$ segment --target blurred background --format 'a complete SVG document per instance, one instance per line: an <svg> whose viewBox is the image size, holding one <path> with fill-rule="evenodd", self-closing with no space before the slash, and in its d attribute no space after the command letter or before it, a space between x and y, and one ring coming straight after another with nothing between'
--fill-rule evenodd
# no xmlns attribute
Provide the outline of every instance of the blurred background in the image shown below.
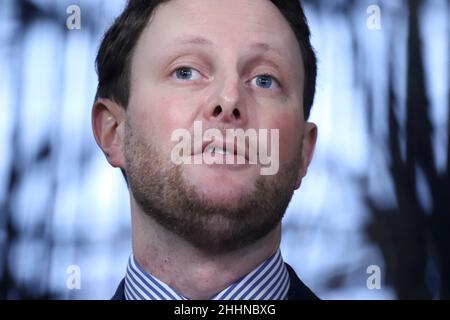
<svg viewBox="0 0 450 320"><path fill-rule="evenodd" d="M323 299L450 299L450 252L449 59L449 2L445 0L304 0L305 6L319 60L317 94L311 118L319 127L319 138L314 160L301 189L296 192L284 220L282 254L308 286ZM102 34L124 7L125 1L0 0L0 299L110 299L124 274L131 247L128 191L120 172L110 167L97 147L91 132L90 112L97 84L94 62ZM78 272L80 288L74 287L71 279L74 271ZM73 19L79 8L80 20Z"/></svg>

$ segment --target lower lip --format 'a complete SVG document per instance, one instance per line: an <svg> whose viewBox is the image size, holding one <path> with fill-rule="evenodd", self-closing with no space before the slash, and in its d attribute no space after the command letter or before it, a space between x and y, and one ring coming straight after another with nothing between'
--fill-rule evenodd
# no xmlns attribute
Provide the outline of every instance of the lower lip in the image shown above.
<svg viewBox="0 0 450 320"><path fill-rule="evenodd" d="M195 158L202 156L200 161L196 163L204 164L210 166L216 166L238 168L242 168L250 166L249 161L243 157L238 155L222 154L217 154L213 153L209 154L203 154L198 154L194 155L194 159Z"/></svg>

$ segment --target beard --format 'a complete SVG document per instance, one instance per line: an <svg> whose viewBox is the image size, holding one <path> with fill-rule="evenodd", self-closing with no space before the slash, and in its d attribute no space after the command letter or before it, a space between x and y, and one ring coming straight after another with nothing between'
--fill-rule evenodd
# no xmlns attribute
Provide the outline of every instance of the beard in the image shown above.
<svg viewBox="0 0 450 320"><path fill-rule="evenodd" d="M247 246L264 237L280 224L294 191L295 184L301 164L300 157L301 143L296 153L298 157L286 165L280 167L278 173L272 176L259 176L255 182L255 186L250 193L240 195L238 199L231 204L214 201L201 194L196 186L188 183L183 175L183 167L172 163L169 156L164 157L154 145L144 143L143 139L134 134L128 122L125 126L124 148L128 186L143 213L151 218L165 229L180 237L202 252L209 254L219 254L236 250Z"/></svg>

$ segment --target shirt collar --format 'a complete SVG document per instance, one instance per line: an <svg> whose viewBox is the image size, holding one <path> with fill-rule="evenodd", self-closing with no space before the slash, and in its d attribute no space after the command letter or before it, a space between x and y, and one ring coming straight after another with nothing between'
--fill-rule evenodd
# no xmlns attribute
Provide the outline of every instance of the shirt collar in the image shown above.
<svg viewBox="0 0 450 320"><path fill-rule="evenodd" d="M290 284L288 271L282 257L279 248L278 251L259 265L252 271L211 298L211 300L286 300ZM187 298L178 293L168 285L153 276L142 269L132 255L129 258L125 280L125 298L128 300L187 300Z"/></svg>

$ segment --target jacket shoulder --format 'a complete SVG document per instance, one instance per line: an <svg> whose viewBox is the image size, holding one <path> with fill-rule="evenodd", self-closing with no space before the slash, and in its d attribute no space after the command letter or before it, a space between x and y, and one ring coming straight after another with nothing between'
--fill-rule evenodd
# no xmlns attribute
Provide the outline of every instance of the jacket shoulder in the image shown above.
<svg viewBox="0 0 450 320"><path fill-rule="evenodd" d="M124 293L125 289L124 285L125 279L122 279L115 293L111 299L112 300L125 300L125 295Z"/></svg>
<svg viewBox="0 0 450 320"><path fill-rule="evenodd" d="M289 275L290 279L290 287L288 293L288 300L320 300L299 278L293 269L289 264L285 263L288 270Z"/></svg>

